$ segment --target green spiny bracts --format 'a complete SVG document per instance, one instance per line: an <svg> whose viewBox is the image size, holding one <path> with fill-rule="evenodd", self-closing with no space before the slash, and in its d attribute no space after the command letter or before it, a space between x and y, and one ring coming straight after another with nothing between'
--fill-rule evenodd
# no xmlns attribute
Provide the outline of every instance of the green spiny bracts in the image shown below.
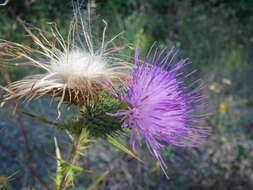
<svg viewBox="0 0 253 190"><path fill-rule="evenodd" d="M91 136L100 137L104 137L108 135L118 135L124 132L123 128L121 126L121 118L116 119L112 117L107 115L106 113L114 113L124 108L126 105L111 95L106 95L97 101L92 107L86 108L86 110L82 111L82 114L81 114L84 119L84 124L87 128Z"/></svg>
<svg viewBox="0 0 253 190"><path fill-rule="evenodd" d="M68 117L64 123L60 124L59 123L56 127L59 129L66 130L72 134L76 135L80 134L82 130L84 127L84 123L82 119L81 120L80 116L70 116L72 117Z"/></svg>
<svg viewBox="0 0 253 190"><path fill-rule="evenodd" d="M60 126L57 128L69 130L68 131L73 134L78 134L81 132L82 128L86 128L88 131L90 136L97 137L104 137L108 135L109 135L113 136L118 135L124 132L124 130L121 126L121 118L112 117L107 115L106 113L114 113L120 110L125 108L126 105L119 100L115 98L111 95L106 94L98 99L97 100L93 105L88 107L86 106L80 109L80 112L78 116L68 118L66 122L64 124L58 125Z"/></svg>

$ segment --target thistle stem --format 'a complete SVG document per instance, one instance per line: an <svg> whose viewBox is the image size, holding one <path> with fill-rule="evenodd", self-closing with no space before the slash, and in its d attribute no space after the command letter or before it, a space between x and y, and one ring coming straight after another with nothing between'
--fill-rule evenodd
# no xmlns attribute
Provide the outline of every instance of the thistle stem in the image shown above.
<svg viewBox="0 0 253 190"><path fill-rule="evenodd" d="M72 165L73 164L74 164L78 155L78 148L80 144L80 140L81 134L80 135L76 135L73 140L72 143L72 147L70 152L69 155L67 162ZM61 182L58 190L64 190L66 186L69 179L70 172L68 170L63 176L61 180Z"/></svg>

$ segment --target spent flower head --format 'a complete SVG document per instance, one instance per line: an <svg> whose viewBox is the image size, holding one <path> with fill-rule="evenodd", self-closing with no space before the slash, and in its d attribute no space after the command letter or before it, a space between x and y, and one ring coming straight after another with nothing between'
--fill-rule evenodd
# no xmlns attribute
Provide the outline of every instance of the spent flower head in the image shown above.
<svg viewBox="0 0 253 190"><path fill-rule="evenodd" d="M171 63L176 54L172 50L167 53L165 48L158 56L154 56L150 63L149 60L150 51L144 60L140 62L137 49L134 61L134 69L125 82L122 91L118 93L114 91L114 95L128 105L128 109L115 113L108 113L112 116L123 116L123 122L122 127L127 127L131 128L131 133L130 142L134 151L136 151L136 146L141 136L144 138L152 155L160 162L162 169L166 175L166 165L160 153L165 144L170 144L178 146L195 146L202 142L202 139L208 135L210 131L209 127L202 126L204 118L207 114L197 114L196 111L198 111L205 107L205 96L201 95L201 90L203 89L203 85L198 85L182 86L183 83L193 72L186 75L177 72L190 62L188 59L182 59L176 64Z"/></svg>
<svg viewBox="0 0 253 190"><path fill-rule="evenodd" d="M25 28L32 39L37 48L31 47L16 43L3 40L0 41L1 53L1 61L10 62L16 61L16 65L21 65L26 64L34 66L44 70L44 74L36 74L28 76L21 80L11 83L7 86L2 88L7 92L4 98L5 101L15 98L24 98L28 100L48 94L54 97L61 97L58 105L58 109L64 100L72 104L88 104L100 92L106 89L105 86L118 84L119 82L123 81L130 68L130 64L122 60L119 51L122 47L109 47L118 34L109 41L105 41L106 24L104 28L101 42L99 47L95 46L93 42L94 37L92 36L90 26L83 20L79 9L76 8L73 19L70 25L67 40L65 40L54 24L51 29L53 39L49 39L39 30L36 32L26 27Z"/></svg>

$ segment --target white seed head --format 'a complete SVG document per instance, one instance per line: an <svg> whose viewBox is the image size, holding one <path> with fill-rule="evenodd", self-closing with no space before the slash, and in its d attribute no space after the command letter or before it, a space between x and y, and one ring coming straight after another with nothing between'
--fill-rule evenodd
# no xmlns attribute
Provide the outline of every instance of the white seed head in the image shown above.
<svg viewBox="0 0 253 190"><path fill-rule="evenodd" d="M117 53L120 48L116 48L108 47L118 35L108 41L105 41L105 33L107 25L105 26L102 37L100 47L94 48L91 35L82 18L79 10L76 10L73 21L70 26L69 34L66 40L61 36L56 26L52 27L52 34L55 40L50 40L40 31L35 34L32 30L24 27L33 40L34 44L38 46L38 50L24 45L3 40L0 41L0 55L4 60L7 56L6 62L19 59L19 63L29 64L43 69L46 73L28 76L23 79L10 84L6 87L2 87L7 93L5 96L5 100L24 97L29 100L47 94L53 94L52 97L61 97L58 105L58 109L64 100L76 104L86 102L100 91L116 84L123 81L132 66L120 58Z"/></svg>
<svg viewBox="0 0 253 190"><path fill-rule="evenodd" d="M106 70L106 66L107 64L105 60L103 60L103 57L99 56L95 56L88 53L79 49L70 52L61 56L58 61L51 61L50 70L51 72L56 73L63 76L67 78L68 77L72 75L74 76L83 78L84 77L88 78L94 75L104 74Z"/></svg>
<svg viewBox="0 0 253 190"><path fill-rule="evenodd" d="M88 80L96 76L102 76L106 74L106 73L110 74L107 69L108 68L108 64L105 59L101 56L96 55L92 55L83 50L79 49L77 49L62 55L61 55L58 60L51 60L49 67L50 72L56 74L66 83L68 88L74 88L78 87L79 84L74 82L77 81L84 80Z"/></svg>

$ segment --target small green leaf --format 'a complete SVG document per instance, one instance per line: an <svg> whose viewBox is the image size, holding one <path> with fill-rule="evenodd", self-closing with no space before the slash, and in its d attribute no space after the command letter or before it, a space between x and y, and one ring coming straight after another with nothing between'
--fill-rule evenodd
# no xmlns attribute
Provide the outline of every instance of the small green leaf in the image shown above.
<svg viewBox="0 0 253 190"><path fill-rule="evenodd" d="M118 149L128 154L134 158L141 162L143 162L141 159L130 150L122 144L116 139L111 136L107 135L109 136L107 136L104 138L103 139L108 142L108 143L112 145Z"/></svg>
<svg viewBox="0 0 253 190"><path fill-rule="evenodd" d="M87 189L84 190L95 190L96 186L109 174L109 171L104 172L101 176L100 176L91 184L89 185Z"/></svg>
<svg viewBox="0 0 253 190"><path fill-rule="evenodd" d="M61 172L61 180L58 184L58 188L56 189L59 189L61 185L61 183L63 179L64 178L66 182L66 187L70 185L69 184L73 183L73 181L75 176L75 172L83 172L87 171L85 170L84 169L80 167L69 163L69 162L62 160L58 160L60 164Z"/></svg>
<svg viewBox="0 0 253 190"><path fill-rule="evenodd" d="M70 165L70 169L73 171L78 172L83 172L86 171L82 168L78 166L74 165Z"/></svg>
<svg viewBox="0 0 253 190"><path fill-rule="evenodd" d="M68 171L77 172L84 172L89 170L86 170L78 166L71 164L68 162L63 160L59 160L61 167L63 172L70 172Z"/></svg>

